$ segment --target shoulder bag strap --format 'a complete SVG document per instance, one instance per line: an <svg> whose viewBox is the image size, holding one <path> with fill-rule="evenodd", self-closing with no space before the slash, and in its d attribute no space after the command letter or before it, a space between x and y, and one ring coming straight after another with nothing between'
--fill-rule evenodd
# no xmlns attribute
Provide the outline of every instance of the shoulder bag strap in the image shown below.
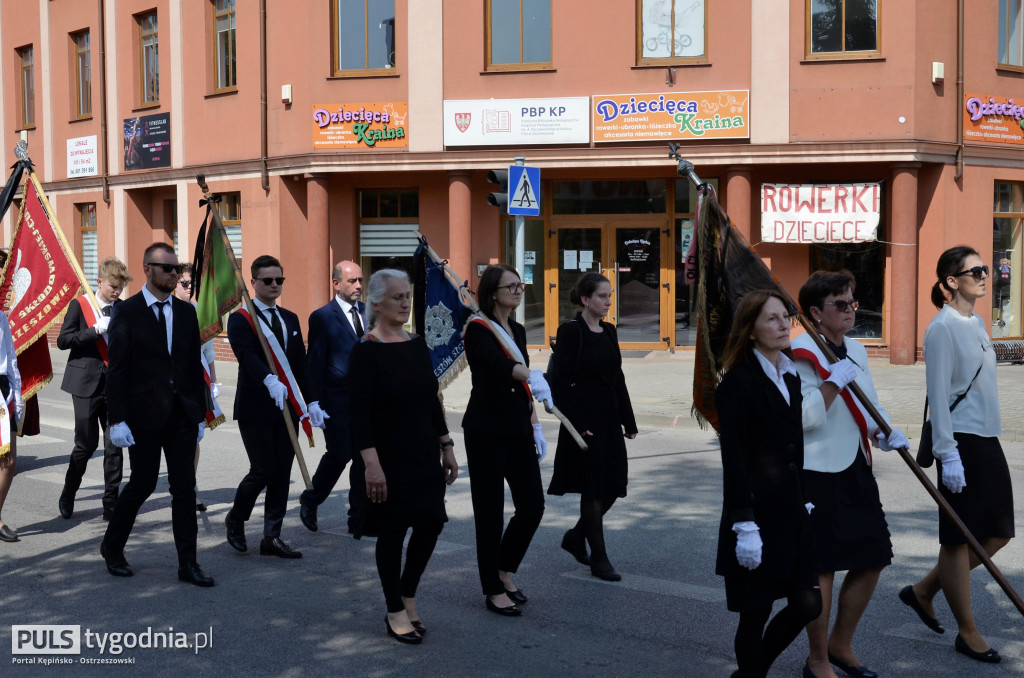
<svg viewBox="0 0 1024 678"><path fill-rule="evenodd" d="M966 396L980 372L983 366L984 362L983 362L972 379L967 388L962 394L960 394L950 407L950 412L952 412Z"/></svg>

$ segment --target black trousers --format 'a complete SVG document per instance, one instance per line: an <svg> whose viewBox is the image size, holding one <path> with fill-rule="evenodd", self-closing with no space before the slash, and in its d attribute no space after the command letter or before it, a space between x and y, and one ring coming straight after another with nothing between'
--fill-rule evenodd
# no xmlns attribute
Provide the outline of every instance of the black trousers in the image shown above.
<svg viewBox="0 0 1024 678"><path fill-rule="evenodd" d="M353 462L349 467L349 517L356 515L368 502L365 490L365 469L357 452L353 450L347 413L333 412L327 422L325 433L326 449L311 480L314 489L304 491L300 496L300 502L307 505L318 506L323 503L333 490L348 463Z"/></svg>
<svg viewBox="0 0 1024 678"><path fill-rule="evenodd" d="M264 511L264 536L279 537L286 509L294 451L283 417L279 415L267 422L239 421L239 429L250 464L250 469L237 488L233 506L230 512L231 517L246 522L250 517L259 495L266 488Z"/></svg>
<svg viewBox="0 0 1024 678"><path fill-rule="evenodd" d="M406 533L410 529L406 526L382 528L378 537L375 552L376 563L384 594L388 612L393 613L404 610L402 597L415 598L419 582L433 552L439 535L443 527L443 522L439 520L420 524L412 527L412 531L406 551L405 568L402 567L402 549Z"/></svg>
<svg viewBox="0 0 1024 678"><path fill-rule="evenodd" d="M498 571L516 572L540 523L544 510L544 493L535 446L532 440L511 439L503 436L485 434L465 428L465 435L476 536L478 569L484 595L498 595L506 590L498 575ZM507 480L515 511L503 533L504 517L504 484Z"/></svg>
<svg viewBox="0 0 1024 678"><path fill-rule="evenodd" d="M175 398L172 412L165 426L159 429L141 429L132 431L136 444L128 449L131 471L130 476L116 504L103 541L110 552L117 553L124 549L142 505L155 489L159 474L161 449L166 462L171 501L173 533L180 567L196 561L197 530L194 459L198 433L198 422L188 421L179 401Z"/></svg>
<svg viewBox="0 0 1024 678"><path fill-rule="evenodd" d="M106 402L101 390L99 395L87 397L72 396L75 420L74 447L71 453L69 466L66 474L62 498L73 499L80 486L89 461L97 449L101 427L103 432L104 452L103 464L104 474L104 491L102 501L104 508L112 509L117 501L123 470L123 450L111 443L108 430Z"/></svg>

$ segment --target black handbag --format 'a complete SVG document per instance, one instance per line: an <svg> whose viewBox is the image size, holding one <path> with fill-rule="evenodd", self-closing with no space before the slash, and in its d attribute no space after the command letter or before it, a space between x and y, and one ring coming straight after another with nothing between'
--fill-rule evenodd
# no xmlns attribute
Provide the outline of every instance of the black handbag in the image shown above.
<svg viewBox="0 0 1024 678"><path fill-rule="evenodd" d="M928 419L928 399L926 395L924 410L924 416L919 444L916 456L916 460L919 466L923 468L928 468L933 465L935 458L933 454L933 446L932 425L930 419ZM951 413L966 396L972 386L974 381L980 373L981 366L976 373L965 391L957 397L955 401L948 407Z"/></svg>

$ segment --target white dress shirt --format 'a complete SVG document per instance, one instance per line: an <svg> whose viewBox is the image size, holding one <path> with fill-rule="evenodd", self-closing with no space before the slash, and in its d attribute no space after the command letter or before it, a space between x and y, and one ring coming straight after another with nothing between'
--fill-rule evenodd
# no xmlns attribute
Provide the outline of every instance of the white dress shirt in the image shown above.
<svg viewBox="0 0 1024 678"><path fill-rule="evenodd" d="M166 322L166 342L168 353L170 355L172 347L173 325L173 311L171 306L172 298L170 295L164 300L167 302L163 308L163 311ZM158 319L156 314L159 307L154 308L154 304L160 300L143 284L142 291L148 307L153 310L154 318Z"/></svg>
<svg viewBox="0 0 1024 678"><path fill-rule="evenodd" d="M777 387L781 393L787 404L790 404L790 396L788 387L782 375L788 373L794 376L798 376L793 361L788 358L788 356L780 351L774 365L762 354L755 348L753 352L765 373Z"/></svg>
<svg viewBox="0 0 1024 678"><path fill-rule="evenodd" d="M288 336L288 330L284 322L283 316L280 315L279 310L275 305L270 306L265 304L255 297L252 300L257 309L262 313L272 329L273 314L277 314L279 320L282 328L282 335L284 344L281 348L287 350ZM259 322L258 317L255 321Z"/></svg>
<svg viewBox="0 0 1024 678"><path fill-rule="evenodd" d="M348 321L354 332L358 335L359 333L352 318L351 309L355 307L360 316L360 320L363 326L363 331L366 332L366 320L364 315L357 305L351 304L339 296L335 295L335 300L341 308L344 315Z"/></svg>

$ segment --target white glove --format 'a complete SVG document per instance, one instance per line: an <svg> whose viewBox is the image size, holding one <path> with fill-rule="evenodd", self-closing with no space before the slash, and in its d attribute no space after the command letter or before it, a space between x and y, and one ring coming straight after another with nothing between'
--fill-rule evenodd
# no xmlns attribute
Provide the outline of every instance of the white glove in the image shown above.
<svg viewBox="0 0 1024 678"><path fill-rule="evenodd" d="M828 366L831 373L825 382L830 382L834 384L841 390L856 379L859 373L854 363L846 358Z"/></svg>
<svg viewBox="0 0 1024 678"><path fill-rule="evenodd" d="M110 317L106 316L100 316L97 320L96 324L93 326L96 331L99 335L103 335L107 333L110 321Z"/></svg>
<svg viewBox="0 0 1024 678"><path fill-rule="evenodd" d="M198 429L197 444L202 440L205 434L206 428L206 423L207 422L203 421L198 423Z"/></svg>
<svg viewBox="0 0 1024 678"><path fill-rule="evenodd" d="M540 461L544 459L548 450L548 445L543 433L541 424L537 423L533 425L533 430L534 440L537 450L538 460Z"/></svg>
<svg viewBox="0 0 1024 678"><path fill-rule="evenodd" d="M270 396L278 409L284 409L284 405L287 394L287 389L279 380L276 375L270 374L262 381L267 389Z"/></svg>
<svg viewBox="0 0 1024 678"><path fill-rule="evenodd" d="M220 391L221 383L217 382L212 382L210 387L211 391L211 395L213 399L217 399L220 395Z"/></svg>
<svg viewBox="0 0 1024 678"><path fill-rule="evenodd" d="M25 413L24 401L20 392L14 392L14 408L15 424L19 423L23 420Z"/></svg>
<svg viewBox="0 0 1024 678"><path fill-rule="evenodd" d="M112 443L121 448L135 446L135 441L129 428L126 422L120 422L109 427L110 438Z"/></svg>
<svg viewBox="0 0 1024 678"><path fill-rule="evenodd" d="M879 447L882 451L890 451L901 448L905 448L909 449L909 441L904 433L896 428L892 428L888 439L885 438L884 433L880 432L877 436Z"/></svg>
<svg viewBox="0 0 1024 678"><path fill-rule="evenodd" d="M806 502L804 506L807 511L808 515L810 515L815 506L812 502Z"/></svg>
<svg viewBox="0 0 1024 678"><path fill-rule="evenodd" d="M316 428L325 429L326 426L325 421L331 417L324 410L323 412L317 400L308 404L307 409L311 424Z"/></svg>
<svg viewBox="0 0 1024 678"><path fill-rule="evenodd" d="M732 529L737 535L736 553L739 564L746 569L753 570L762 563L762 550L763 544L759 534L759 529L756 523L752 521L742 521L734 524Z"/></svg>
<svg viewBox="0 0 1024 678"><path fill-rule="evenodd" d="M529 385L534 397L538 401L544 402L551 407L552 401L551 390L541 370L531 370L529 380Z"/></svg>
<svg viewBox="0 0 1024 678"><path fill-rule="evenodd" d="M960 493L966 485L964 470L960 456L957 450L947 454L940 459L941 464L940 469L941 480L948 490L955 494Z"/></svg>

